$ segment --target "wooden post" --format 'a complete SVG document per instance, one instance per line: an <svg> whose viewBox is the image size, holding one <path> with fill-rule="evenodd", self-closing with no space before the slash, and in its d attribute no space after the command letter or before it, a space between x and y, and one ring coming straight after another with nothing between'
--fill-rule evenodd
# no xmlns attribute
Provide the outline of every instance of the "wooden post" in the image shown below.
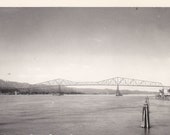
<svg viewBox="0 0 170 135"><path fill-rule="evenodd" d="M149 109L149 100L148 96L145 100L145 103L143 107L142 114L142 120L141 127L144 128L150 128L150 122Z"/></svg>

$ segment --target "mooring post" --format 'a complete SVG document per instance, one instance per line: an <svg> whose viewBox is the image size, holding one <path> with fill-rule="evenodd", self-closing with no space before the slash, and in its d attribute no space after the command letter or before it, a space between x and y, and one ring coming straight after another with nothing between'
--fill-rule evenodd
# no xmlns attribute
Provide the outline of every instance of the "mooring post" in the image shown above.
<svg viewBox="0 0 170 135"><path fill-rule="evenodd" d="M142 114L142 120L141 127L144 128L150 128L150 122L149 109L149 99L150 98L146 97L144 107L143 105Z"/></svg>

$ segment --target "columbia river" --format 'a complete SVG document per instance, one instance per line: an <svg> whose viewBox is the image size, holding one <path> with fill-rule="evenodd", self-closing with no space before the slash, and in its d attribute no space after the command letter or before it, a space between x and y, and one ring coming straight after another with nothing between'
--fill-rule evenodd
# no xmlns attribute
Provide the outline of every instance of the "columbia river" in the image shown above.
<svg viewBox="0 0 170 135"><path fill-rule="evenodd" d="M150 96L150 110L151 128L147 131L140 127L142 115L142 107L144 103L145 96L127 96L117 97L113 95L66 95L62 96L42 95L0 95L0 135L162 135L170 135L170 101L157 100L152 96Z"/></svg>

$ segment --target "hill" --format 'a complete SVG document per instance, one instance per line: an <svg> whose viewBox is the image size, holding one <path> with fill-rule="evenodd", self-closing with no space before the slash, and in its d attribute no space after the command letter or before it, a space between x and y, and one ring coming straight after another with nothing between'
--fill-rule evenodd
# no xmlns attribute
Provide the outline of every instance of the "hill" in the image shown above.
<svg viewBox="0 0 170 135"><path fill-rule="evenodd" d="M60 86L60 87L56 85L56 86L38 85L34 85L27 83L23 83L8 81L0 80L0 94L15 94L17 92L19 94L55 94L59 93L66 94L115 94L116 92L116 90L110 89L105 89L87 88L78 88L70 87ZM141 91L135 90L121 90L121 93L126 94L155 94L156 92Z"/></svg>

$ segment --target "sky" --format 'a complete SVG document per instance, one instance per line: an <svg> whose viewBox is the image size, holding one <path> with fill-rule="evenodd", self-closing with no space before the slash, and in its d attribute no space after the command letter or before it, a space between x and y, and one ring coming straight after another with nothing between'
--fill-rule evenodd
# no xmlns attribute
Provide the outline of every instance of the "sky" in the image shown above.
<svg viewBox="0 0 170 135"><path fill-rule="evenodd" d="M48 8L39 7L33 8L1 8L0 9L0 79L12 81L27 82L32 84L60 78L75 81L98 81L114 77L122 77L139 79L151 81L161 82L165 85L170 85L170 24L170 8L103 8L66 8L62 7Z"/></svg>

